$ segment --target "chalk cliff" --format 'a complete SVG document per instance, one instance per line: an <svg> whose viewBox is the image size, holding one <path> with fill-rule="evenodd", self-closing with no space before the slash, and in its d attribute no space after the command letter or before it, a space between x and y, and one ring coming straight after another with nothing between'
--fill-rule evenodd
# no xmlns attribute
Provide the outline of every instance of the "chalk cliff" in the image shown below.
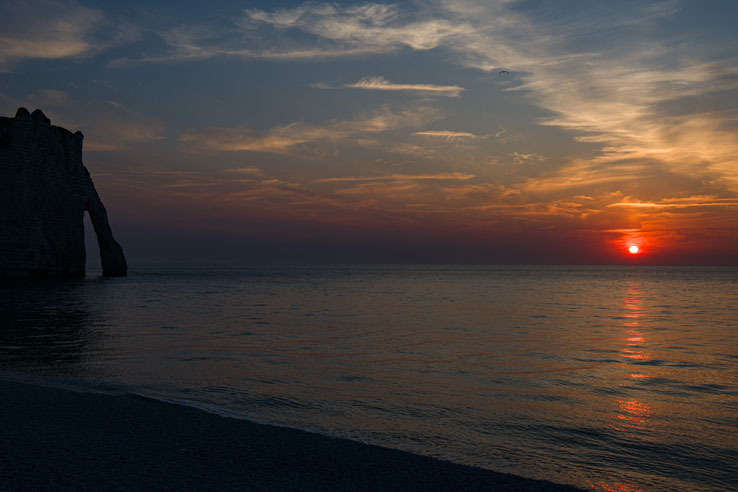
<svg viewBox="0 0 738 492"><path fill-rule="evenodd" d="M122 276L127 274L127 264L121 247L113 237L106 210L99 197L89 173L82 162L82 148L83 136L81 132L72 133L64 128L52 126L49 119L38 109L31 114L24 108L19 108L14 118L0 117L0 277L39 276L81 276L85 275L84 212L88 211L96 234L100 252L103 276Z"/></svg>

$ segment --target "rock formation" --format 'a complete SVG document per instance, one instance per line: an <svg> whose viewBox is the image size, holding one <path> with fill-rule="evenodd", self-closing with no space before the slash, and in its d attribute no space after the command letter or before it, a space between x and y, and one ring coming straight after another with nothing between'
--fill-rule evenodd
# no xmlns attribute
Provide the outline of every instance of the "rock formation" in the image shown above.
<svg viewBox="0 0 738 492"><path fill-rule="evenodd" d="M84 212L88 211L96 234L100 252L103 276L122 276L127 274L127 266L121 246L113 238L106 211L99 197L89 173L82 162L82 132L72 133L64 128L52 126L49 119L38 109L31 114L24 108L19 108L14 118L0 117L0 277L39 276L85 276Z"/></svg>

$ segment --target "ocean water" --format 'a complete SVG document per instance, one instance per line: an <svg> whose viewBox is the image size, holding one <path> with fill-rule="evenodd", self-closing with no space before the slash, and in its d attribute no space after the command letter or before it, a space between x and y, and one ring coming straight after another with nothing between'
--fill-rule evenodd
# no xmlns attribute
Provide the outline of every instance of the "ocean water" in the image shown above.
<svg viewBox="0 0 738 492"><path fill-rule="evenodd" d="M738 490L738 268L425 266L241 267L134 265L129 278L17 281L0 283L0 377L97 391L133 393L203 408L222 414L358 440L466 464L605 491L675 490Z"/></svg>

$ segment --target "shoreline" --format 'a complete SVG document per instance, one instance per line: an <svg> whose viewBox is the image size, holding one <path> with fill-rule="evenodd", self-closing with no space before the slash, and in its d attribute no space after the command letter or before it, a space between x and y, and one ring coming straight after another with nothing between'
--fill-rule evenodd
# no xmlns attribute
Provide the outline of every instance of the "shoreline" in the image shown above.
<svg viewBox="0 0 738 492"><path fill-rule="evenodd" d="M433 490L578 491L575 487L462 465L410 453L304 431L221 416L195 408L132 395L114 395L85 393L18 382L0 381L0 454L0 490L96 489L115 490L145 489L150 490L196 489L241 490Z"/></svg>

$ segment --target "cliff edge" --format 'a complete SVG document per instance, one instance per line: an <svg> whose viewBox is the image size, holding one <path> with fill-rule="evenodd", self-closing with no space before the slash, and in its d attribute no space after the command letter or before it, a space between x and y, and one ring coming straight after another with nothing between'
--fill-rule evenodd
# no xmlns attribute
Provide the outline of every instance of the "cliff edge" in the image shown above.
<svg viewBox="0 0 738 492"><path fill-rule="evenodd" d="M98 241L104 276L123 276L127 274L127 264L121 247L114 239L105 208L99 197L89 173L82 162L82 148L83 136L81 132L72 133L64 128L53 126L48 118L38 109L31 114L24 108L19 108L14 118L0 117L0 277L45 276L85 276L84 211L89 213Z"/></svg>

